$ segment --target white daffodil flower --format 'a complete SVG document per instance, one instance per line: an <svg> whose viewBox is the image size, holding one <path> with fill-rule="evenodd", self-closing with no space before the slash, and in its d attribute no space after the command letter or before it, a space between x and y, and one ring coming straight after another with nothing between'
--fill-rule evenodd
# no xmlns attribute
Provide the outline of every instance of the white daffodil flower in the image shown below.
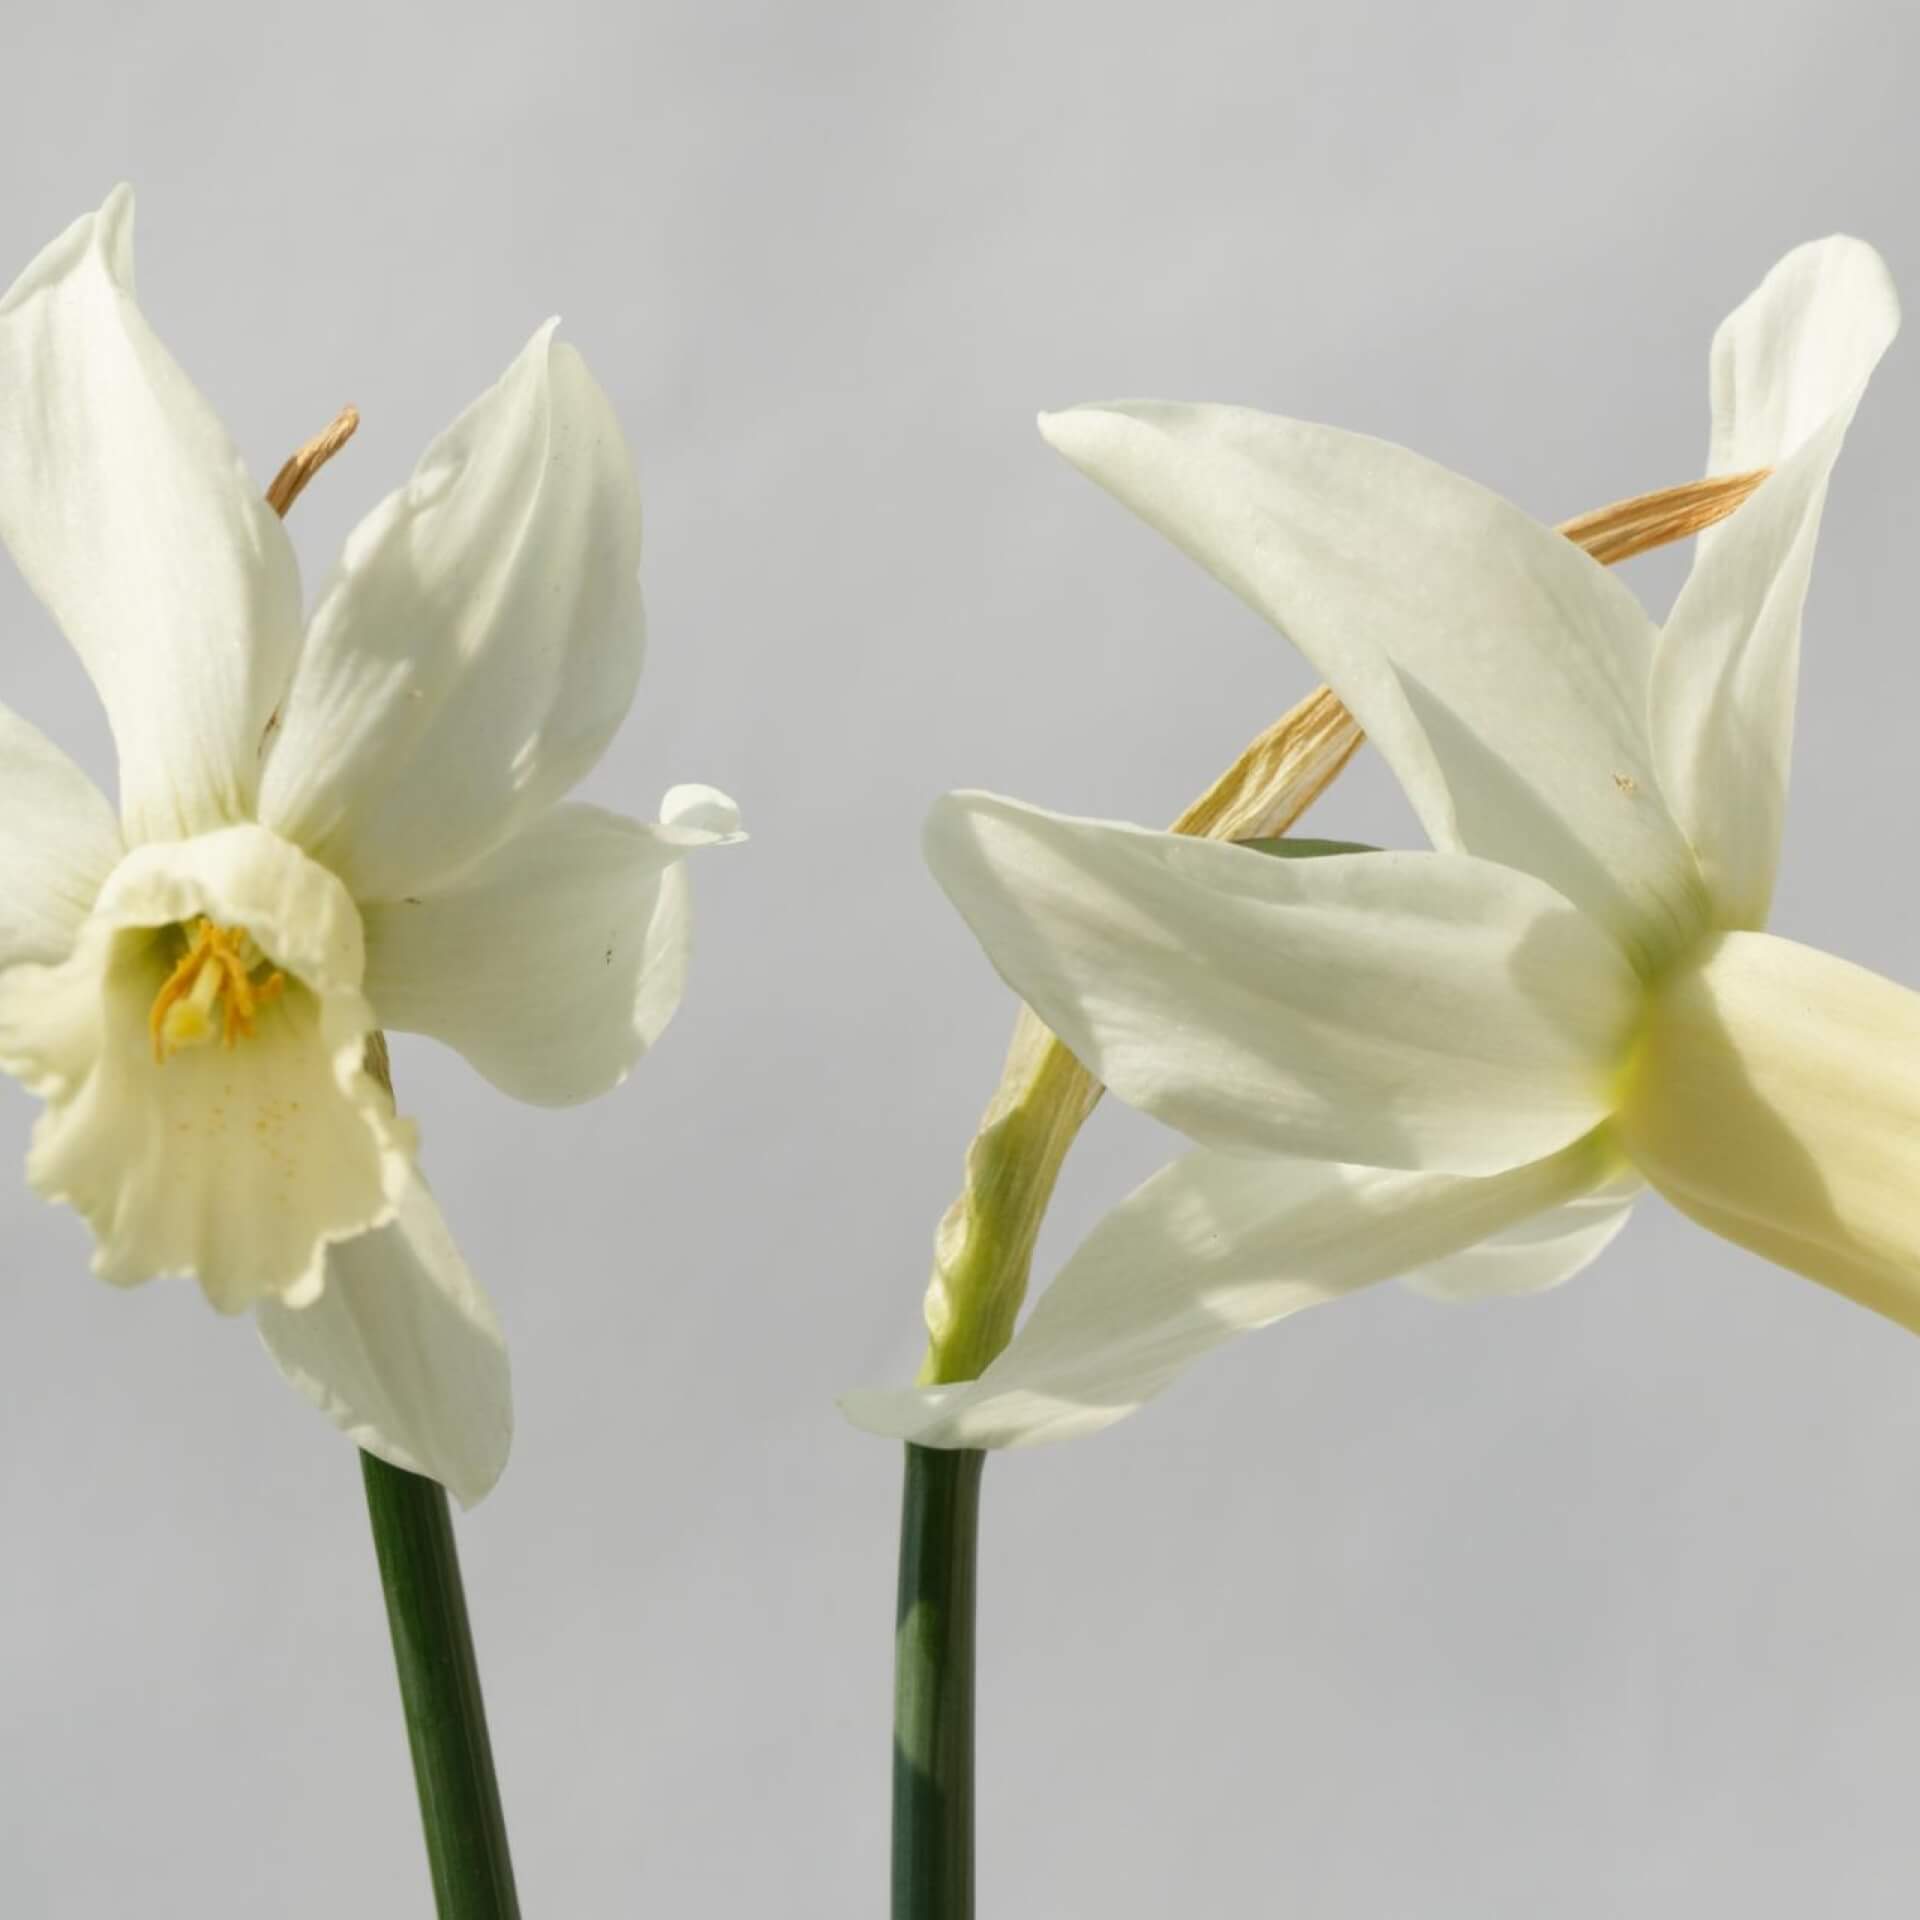
<svg viewBox="0 0 1920 1920"><path fill-rule="evenodd" d="M1006 980L1112 1090L1199 1142L1098 1225L978 1381L848 1399L857 1423L932 1446L1007 1446L1093 1430L1124 1416L1232 1335L1395 1275L1446 1296L1528 1290L1562 1281L1599 1254L1647 1182L1711 1229L1920 1330L1920 994L1763 931L1781 838L1803 599L1830 471L1867 379L1898 325L1883 263L1863 244L1838 238L1791 253L1718 331L1712 352L1713 472L1774 471L1700 548L1665 630L1656 633L1627 589L1569 542L1468 481L1378 441L1240 410L1142 403L1075 409L1042 422L1050 442L1280 627L1322 671L1396 771L1436 849L1295 860L962 794L937 806L926 839L931 866Z"/></svg>
<svg viewBox="0 0 1920 1920"><path fill-rule="evenodd" d="M655 826L560 801L601 755L630 704L641 664L640 509L628 454L608 400L549 324L360 527L305 624L293 548L216 417L147 325L133 297L131 196L123 188L47 247L0 302L0 537L81 658L104 703L119 757L119 816L76 766L26 722L0 710L0 1064L44 1100L27 1166L35 1190L80 1212L96 1235L95 1270L118 1284L189 1273L224 1313L250 1308L282 1369L363 1447L477 1499L503 1466L512 1422L501 1332L416 1171L413 1134L367 1057L385 1026L439 1037L510 1095L546 1104L583 1100L619 1082L675 1011L689 949L685 853L737 837L733 806L710 788L675 788Z"/></svg>

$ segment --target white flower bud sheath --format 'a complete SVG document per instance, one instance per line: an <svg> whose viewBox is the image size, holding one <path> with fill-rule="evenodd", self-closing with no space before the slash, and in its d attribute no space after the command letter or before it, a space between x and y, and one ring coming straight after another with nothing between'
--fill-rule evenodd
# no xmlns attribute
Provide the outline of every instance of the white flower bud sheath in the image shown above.
<svg viewBox="0 0 1920 1920"><path fill-rule="evenodd" d="M929 864L1007 982L1111 1090L1199 1143L1116 1208L1075 1252L1009 1344L974 1382L848 1396L857 1423L933 1446L1010 1446L1090 1431L1125 1416L1225 1339L1393 1276L1445 1298L1529 1291L1566 1280L1606 1247L1646 1183L1713 1230L1920 1331L1920 994L1765 932L1785 807L1801 617L1829 476L1868 379L1898 325L1886 269L1862 243L1836 238L1790 253L1715 335L1711 472L1772 471L1729 519L1700 538L1690 578L1658 633L1622 584L1560 537L1469 482L1379 441L1237 409L1129 402L1050 415L1042 429L1058 449L1278 626L1316 665L1396 772L1436 850L1289 860L960 793L937 805L926 834Z"/></svg>
<svg viewBox="0 0 1920 1920"><path fill-rule="evenodd" d="M674 787L653 824L565 801L625 717L641 668L640 515L630 458L609 401L550 323L358 527L306 619L289 539L209 407L147 326L133 295L130 196L123 189L49 245L0 302L0 537L85 664L106 708L120 763L119 817L81 771L27 723L0 708L0 1064L44 1100L27 1167L38 1191L79 1211L96 1234L96 1270L118 1284L187 1273L223 1312L250 1309L285 1375L365 1448L477 1499L504 1465L512 1426L504 1340L416 1168L414 1134L367 1060L382 1028L443 1039L504 1091L547 1105L581 1101L617 1085L669 1023L684 987L691 931L684 856L740 837L732 803L710 787Z"/></svg>

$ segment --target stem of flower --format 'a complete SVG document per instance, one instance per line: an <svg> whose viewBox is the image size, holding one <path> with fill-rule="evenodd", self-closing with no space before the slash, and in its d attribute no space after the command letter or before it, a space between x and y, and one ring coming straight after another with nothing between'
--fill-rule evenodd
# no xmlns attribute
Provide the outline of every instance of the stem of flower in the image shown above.
<svg viewBox="0 0 1920 1920"><path fill-rule="evenodd" d="M979 1503L984 1453L907 1446L906 1453L898 1585L893 1775L892 1920L972 1920L974 1909L974 1673Z"/></svg>
<svg viewBox="0 0 1920 1920"><path fill-rule="evenodd" d="M361 1457L371 1527L383 1586L439 1920L518 1920L519 1909L447 1496L441 1485L363 1453Z"/></svg>

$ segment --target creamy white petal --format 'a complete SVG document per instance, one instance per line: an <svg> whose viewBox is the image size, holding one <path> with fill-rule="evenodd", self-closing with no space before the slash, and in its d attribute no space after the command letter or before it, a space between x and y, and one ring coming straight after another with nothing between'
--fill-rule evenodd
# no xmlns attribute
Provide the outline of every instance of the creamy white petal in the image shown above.
<svg viewBox="0 0 1920 1920"><path fill-rule="evenodd" d="M684 857L691 850L740 838L737 830L666 824L642 825L590 806L567 805L541 817L441 892L369 908L367 991L382 1025L431 1035L453 1046L506 1093L537 1104L572 1104L617 1085L664 1030L682 998L692 924ZM681 811L737 820L725 797L705 790Z"/></svg>
<svg viewBox="0 0 1920 1920"><path fill-rule="evenodd" d="M1160 1392L1192 1363L1239 1334L1438 1260L1575 1196L1607 1176L1607 1152L1589 1139L1545 1160L1482 1179L1198 1152L1168 1166L1105 1218L1071 1258L1005 1350L975 1382L942 1387L856 1392L840 1401L850 1420L870 1431L937 1447L1007 1447L1070 1437L1111 1425Z"/></svg>
<svg viewBox="0 0 1920 1920"><path fill-rule="evenodd" d="M743 838L740 810L732 798L720 789L701 783L681 783L667 790L660 803L661 824L708 836L707 844L730 842Z"/></svg>
<svg viewBox="0 0 1920 1920"><path fill-rule="evenodd" d="M1480 487L1403 449L1353 434L1235 408L1134 401L1043 416L1042 431L1056 448L1278 626L1323 673L1389 761L1436 846L1494 859L1545 879L1609 928L1651 968L1672 955L1697 930L1704 905L1692 857L1660 797L1646 732L1646 694L1654 633L1630 591L1568 541Z"/></svg>
<svg viewBox="0 0 1920 1920"><path fill-rule="evenodd" d="M363 961L360 921L339 882L259 826L237 826L185 842L138 847L111 876L73 954L54 966L22 965L0 974L0 1065L45 1100L28 1161L29 1180L45 1198L74 1206L96 1233L95 1271L121 1285L172 1272L195 1274L214 1306L234 1312L272 1295L297 1304L318 1295L327 1245L386 1222L411 1178L412 1131L362 1064L373 1016L360 989ZM246 931L287 978L284 992L260 1010L254 1034L229 1049L210 1043L155 1060L148 1014L182 947L174 928L199 915Z"/></svg>
<svg viewBox="0 0 1920 1920"><path fill-rule="evenodd" d="M291 674L300 635L300 587L289 541L211 409L155 336L134 301L131 194L123 187L44 250L0 302L0 538L80 655L104 702L119 754L121 812L129 842L170 838L245 818L252 809L262 731Z"/></svg>
<svg viewBox="0 0 1920 1920"><path fill-rule="evenodd" d="M124 850L111 807L85 774L35 728L0 706L0 970L24 962L51 962L71 952L88 912Z"/></svg>
<svg viewBox="0 0 1920 1920"><path fill-rule="evenodd" d="M1459 1252L1401 1277L1410 1289L1435 1300L1455 1302L1529 1294L1556 1287L1586 1268L1604 1252L1626 1223L1646 1183L1630 1171L1550 1209L1534 1215Z"/></svg>
<svg viewBox="0 0 1920 1920"><path fill-rule="evenodd" d="M1701 545L1661 641L1652 678L1650 714L1661 785L1698 855L1720 927L1758 928L1768 915L1784 822L1796 699L1801 621L1830 474L1869 376L1898 327L1898 308L1884 267L1869 247L1844 239L1798 249L1721 329L1714 351L1715 461L1777 466L1771 478Z"/></svg>
<svg viewBox="0 0 1920 1920"><path fill-rule="evenodd" d="M639 496L628 452L610 403L572 347L554 342L549 322L503 376L429 449L408 484L386 500L348 538L340 568L319 602L262 779L261 819L341 875L361 901L404 898L475 860L566 793L598 759L630 706L642 660Z"/></svg>
<svg viewBox="0 0 1920 1920"><path fill-rule="evenodd" d="M951 795L934 808L925 837L928 862L1004 978L1090 1070L1121 1097L1214 1148L1480 1174L1510 1169L1570 1143L1603 1119L1640 999L1637 977L1608 935L1542 882L1490 862L1428 853L1372 853L1288 862L1224 844L1050 814L988 795Z"/></svg>
<svg viewBox="0 0 1920 1920"><path fill-rule="evenodd" d="M1887 268L1873 247L1844 235L1802 245L1786 255L1716 332L1710 359L1712 422L1708 469L1714 475L1778 466L1823 428L1832 415L1852 406L1899 327L1899 302Z"/></svg>
<svg viewBox="0 0 1920 1920"><path fill-rule="evenodd" d="M440 1481L468 1506L488 1493L505 1465L513 1431L507 1351L495 1312L471 1274L424 1182L414 1181L390 1224L329 1249L323 1293L310 1305L294 1309L272 1301L261 1303L256 1318L264 1343L290 1382L360 1447L399 1467Z"/></svg>
<svg viewBox="0 0 1920 1920"><path fill-rule="evenodd" d="M1733 932L1706 944L1696 961L1665 982L1655 997L1614 1128L1621 1145L1660 1193L1707 1227L1920 1332L1920 994L1827 954L1761 933Z"/></svg>

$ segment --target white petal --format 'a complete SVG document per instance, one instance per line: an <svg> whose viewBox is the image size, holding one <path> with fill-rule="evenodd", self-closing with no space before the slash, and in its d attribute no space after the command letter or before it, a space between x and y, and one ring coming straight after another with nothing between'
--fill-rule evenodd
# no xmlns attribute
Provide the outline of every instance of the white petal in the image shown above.
<svg viewBox="0 0 1920 1920"><path fill-rule="evenodd" d="M1162 1171L1104 1219L1068 1262L1010 1344L977 1381L954 1386L852 1393L840 1403L855 1425L927 1446L1009 1447L1093 1432L1130 1414L1202 1356L1240 1334L1449 1255L1578 1194L1607 1176L1606 1152L1590 1139L1543 1161L1480 1179L1196 1152Z"/></svg>
<svg viewBox="0 0 1920 1920"><path fill-rule="evenodd" d="M291 674L300 631L300 587L290 544L211 409L150 330L133 297L131 194L123 187L44 250L0 302L0 536L81 657L103 699L120 756L120 807L129 842L171 838L245 818L252 809L262 731Z"/></svg>
<svg viewBox="0 0 1920 1920"><path fill-rule="evenodd" d="M662 825L712 837L710 843L728 843L743 838L739 808L729 795L714 787L698 783L683 783L670 788L662 798L660 812Z"/></svg>
<svg viewBox="0 0 1920 1920"><path fill-rule="evenodd" d="M1823 428L1833 414L1852 406L1899 327L1899 301L1885 264L1870 245L1843 235L1797 247L1776 264L1756 290L1719 326L1711 349L1710 380L1713 420L1708 471L1720 475L1780 465Z"/></svg>
<svg viewBox="0 0 1920 1920"><path fill-rule="evenodd" d="M669 1023L683 993L691 930L689 894L682 860L693 849L742 837L691 826L641 825L593 807L569 804L539 819L442 892L368 909L368 993L382 1026L429 1034L456 1048L503 1091L536 1104L572 1104L595 1096L618 1084Z"/></svg>
<svg viewBox="0 0 1920 1920"><path fill-rule="evenodd" d="M1920 1332L1920 1209L1914 1197L1920 1135L1920 995L1841 959L1766 934L1735 931L1705 944L1697 960L1663 983L1653 1005L1614 1128L1622 1147L1661 1194L1708 1228Z"/></svg>
<svg viewBox="0 0 1920 1920"><path fill-rule="evenodd" d="M1603 1253L1624 1226L1646 1183L1630 1172L1548 1210L1532 1216L1449 1257L1403 1276L1404 1285L1434 1300L1454 1302L1528 1294L1556 1287L1583 1270Z"/></svg>
<svg viewBox="0 0 1920 1920"><path fill-rule="evenodd" d="M401 898L477 859L567 792L598 759L629 708L641 667L643 622L639 589L640 505L631 462L612 407L572 347L554 343L549 322L502 377L427 452L411 479L350 535L339 571L318 604L262 781L261 818L342 876L360 901Z"/></svg>
<svg viewBox="0 0 1920 1920"><path fill-rule="evenodd" d="M467 1506L488 1493L505 1465L513 1428L505 1342L493 1309L473 1278L428 1190L416 1179L389 1225L329 1249L323 1293L310 1305L294 1309L269 1300L258 1307L257 1322L265 1345L290 1382L363 1449L400 1467L443 1483Z"/></svg>
<svg viewBox="0 0 1920 1920"><path fill-rule="evenodd" d="M1489 862L1425 853L1372 853L1288 862L1230 845L1057 816L985 795L953 795L935 807L926 833L928 862L1006 980L1100 1080L1125 1099L1211 1147L1480 1174L1512 1168L1568 1144L1603 1119L1640 997L1635 974L1607 935L1541 882Z"/></svg>
<svg viewBox="0 0 1920 1920"><path fill-rule="evenodd" d="M27 961L50 962L70 953L89 911L123 851L119 830L105 798L77 766L33 727L0 706L0 970Z"/></svg>
<svg viewBox="0 0 1920 1920"><path fill-rule="evenodd" d="M1898 327L1898 306L1879 256L1859 242L1836 240L1801 248L1781 263L1716 337L1713 361L1715 467L1778 464L1772 477L1701 545L1662 639L1652 679L1650 709L1660 782L1696 850L1720 926L1758 928L1768 915L1783 830L1796 698L1801 621L1830 474L1870 374Z"/></svg>
<svg viewBox="0 0 1920 1920"><path fill-rule="evenodd" d="M121 1285L168 1273L195 1274L215 1307L234 1312L272 1295L297 1304L319 1293L327 1245L386 1222L411 1177L412 1131L362 1064L373 1016L361 991L361 926L339 882L259 827L242 825L182 843L138 847L112 875L71 956L54 966L20 965L0 975L0 1065L47 1101L29 1152L28 1179L44 1197L73 1206L94 1228L96 1273ZM155 1060L147 1016L182 947L175 927L199 914L246 931L287 978L286 991L259 1011L255 1032L228 1050L214 1043Z"/></svg>
<svg viewBox="0 0 1920 1920"><path fill-rule="evenodd" d="M1483 489L1403 449L1360 436L1235 408L1129 402L1042 417L1049 442L1279 627L1321 671L1389 761L1436 846L1494 859L1545 879L1609 928L1651 968L1678 950L1698 927L1703 904L1692 857L1659 796L1645 725L1653 630L1628 590L1568 541Z"/></svg>

